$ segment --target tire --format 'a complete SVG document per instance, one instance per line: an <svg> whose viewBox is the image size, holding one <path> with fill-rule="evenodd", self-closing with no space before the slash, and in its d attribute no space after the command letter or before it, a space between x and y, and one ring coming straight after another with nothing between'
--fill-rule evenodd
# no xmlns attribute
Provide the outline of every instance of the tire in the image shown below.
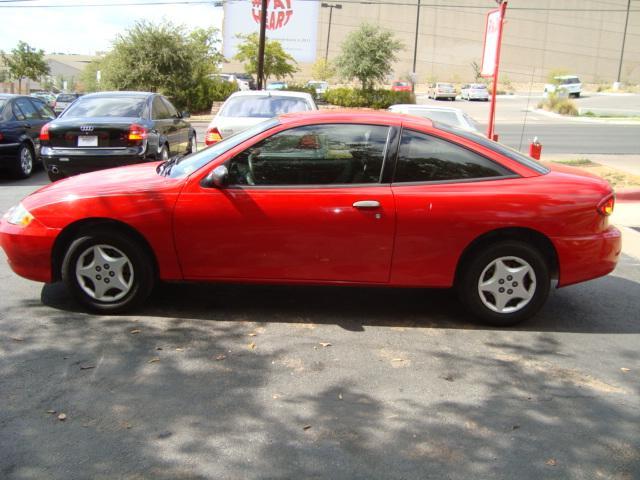
<svg viewBox="0 0 640 480"><path fill-rule="evenodd" d="M540 252L526 243L515 241L503 241L487 247L479 251L464 265L456 285L459 297L469 312L485 323L496 326L511 326L530 318L541 308L549 294L550 286L549 266ZM495 290L495 294L489 290Z"/></svg>
<svg viewBox="0 0 640 480"><path fill-rule="evenodd" d="M170 156L170 152L169 148L167 144L163 144L160 148L157 153L157 158L155 159L162 161L166 161L168 160Z"/></svg>
<svg viewBox="0 0 640 480"><path fill-rule="evenodd" d="M189 138L189 143L186 154L189 154L197 152L197 139L196 134L194 131L191 136Z"/></svg>
<svg viewBox="0 0 640 480"><path fill-rule="evenodd" d="M137 241L128 235L102 227L83 233L70 244L65 254L62 266L62 279L68 289L79 303L91 311L106 314L120 313L134 308L139 305L149 296L155 283L154 262L149 252ZM102 257L96 266L98 256Z"/></svg>
<svg viewBox="0 0 640 480"><path fill-rule="evenodd" d="M35 164L35 156L32 148L27 143L23 143L19 149L17 157L12 168L12 172L15 177L21 179L28 178L32 174Z"/></svg>

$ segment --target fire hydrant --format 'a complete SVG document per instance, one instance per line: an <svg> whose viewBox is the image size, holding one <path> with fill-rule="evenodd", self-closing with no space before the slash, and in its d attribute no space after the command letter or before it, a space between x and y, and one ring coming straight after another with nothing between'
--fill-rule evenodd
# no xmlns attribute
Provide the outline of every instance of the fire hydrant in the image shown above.
<svg viewBox="0 0 640 480"><path fill-rule="evenodd" d="M534 137L533 141L530 145L529 152L529 156L537 160L540 160L542 148L542 144L538 141L538 137Z"/></svg>

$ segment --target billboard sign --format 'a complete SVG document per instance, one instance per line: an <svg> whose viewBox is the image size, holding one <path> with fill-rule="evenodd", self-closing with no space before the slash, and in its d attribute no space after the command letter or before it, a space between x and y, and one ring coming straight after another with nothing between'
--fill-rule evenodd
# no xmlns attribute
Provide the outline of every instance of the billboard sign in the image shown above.
<svg viewBox="0 0 640 480"><path fill-rule="evenodd" d="M267 0L267 39L279 41L286 52L293 56L297 62L312 62L316 61L317 31L320 2L305 0ZM223 40L223 53L226 58L232 58L237 52L237 45L243 41L237 37L238 34L244 35L259 32L261 9L261 0L232 0L224 3Z"/></svg>
<svg viewBox="0 0 640 480"><path fill-rule="evenodd" d="M495 9L488 13L485 34L485 38L482 62L481 76L486 77L490 77L494 76L496 64L497 54L499 46L501 25L501 9Z"/></svg>

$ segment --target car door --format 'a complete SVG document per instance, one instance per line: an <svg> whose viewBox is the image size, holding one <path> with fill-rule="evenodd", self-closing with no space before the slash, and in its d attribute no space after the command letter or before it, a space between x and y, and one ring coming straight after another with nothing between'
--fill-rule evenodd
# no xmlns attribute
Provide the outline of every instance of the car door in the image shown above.
<svg viewBox="0 0 640 480"><path fill-rule="evenodd" d="M20 97L15 99L13 108L14 112L14 115L18 121L18 128L24 132L24 134L30 138L36 148L36 155L39 151L39 133L43 122L35 107L27 97Z"/></svg>
<svg viewBox="0 0 640 480"><path fill-rule="evenodd" d="M32 98L28 100L33 104L38 114L39 118L33 122L37 129L38 136L36 138L39 147L39 133L42 127L47 123L55 119L56 118L55 114L51 108L42 100L37 98Z"/></svg>
<svg viewBox="0 0 640 480"><path fill-rule="evenodd" d="M171 154L177 153L179 145L179 140L177 140L175 135L176 129L170 116L169 111L159 95L157 95L153 98L152 105L152 115L151 117L156 131L159 137L159 142L158 149L162 146L162 142L168 142Z"/></svg>
<svg viewBox="0 0 640 480"><path fill-rule="evenodd" d="M174 106L165 97L161 97L169 113L173 125L174 131L172 132L174 136L174 143L176 146L174 153L186 153L189 137L189 123L185 121Z"/></svg>
<svg viewBox="0 0 640 480"><path fill-rule="evenodd" d="M261 281L386 283L389 277L395 225L395 208L390 186L380 181L387 150L386 146L391 130L389 126L345 124L320 124L286 129L260 140L229 159L221 160L229 170L228 185L222 188L206 187L197 179L184 188L175 207L174 228L177 250L184 276L188 279L233 279Z"/></svg>

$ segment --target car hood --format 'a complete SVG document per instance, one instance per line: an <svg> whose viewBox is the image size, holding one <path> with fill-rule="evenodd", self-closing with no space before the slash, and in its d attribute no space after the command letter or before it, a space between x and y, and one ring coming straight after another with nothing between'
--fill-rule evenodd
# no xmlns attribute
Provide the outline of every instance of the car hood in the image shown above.
<svg viewBox="0 0 640 480"><path fill-rule="evenodd" d="M153 162L97 171L79 175L55 182L36 191L22 201L23 205L33 214L38 208L57 203L66 202L71 203L79 199L112 196L157 193L171 189L178 189L183 180L166 177L158 174L156 168L160 162Z"/></svg>

